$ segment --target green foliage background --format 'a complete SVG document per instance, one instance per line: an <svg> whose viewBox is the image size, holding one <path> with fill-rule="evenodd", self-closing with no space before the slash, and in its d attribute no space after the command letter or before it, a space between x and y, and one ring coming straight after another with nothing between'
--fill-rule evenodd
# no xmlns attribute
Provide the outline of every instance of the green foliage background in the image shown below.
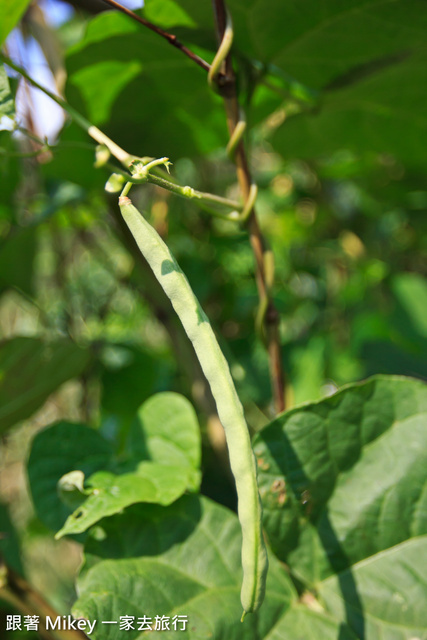
<svg viewBox="0 0 427 640"><path fill-rule="evenodd" d="M5 434L2 453L2 498L12 512L0 511L0 524L7 535L0 544L8 564L26 575L61 612L100 620L119 615L187 614L191 623L183 637L195 638L400 640L427 639L426 588L420 560L426 553L427 518L426 485L427 269L426 174L427 10L423 0L269 0L228 0L236 31L233 50L240 102L250 124L245 138L258 191L257 209L261 226L275 254L276 278L273 295L279 313L288 412L276 417L272 406L267 354L253 327L258 302L247 230L209 216L194 204L152 186L134 187L134 199L170 246L213 325L230 366L253 434L271 563L266 600L260 612L240 623L240 542L233 484L214 416L214 406L193 353L172 310L122 224L115 198L102 190L109 171L94 167L94 144L75 124L67 121L53 147L41 154L26 136L0 130L0 431ZM70 104L132 154L171 158L173 178L202 190L238 199L235 171L225 152L228 136L221 98L209 89L204 71L155 34L115 11L90 16L78 11L53 34L62 49L67 77L65 95ZM210 62L217 48L211 4L192 0L145 0L144 16L174 34ZM13 100L17 83L0 68L0 114L14 118ZM2 1L2 42L24 12L26 3ZM121 638L117 630L97 626L94 639ZM81 547L85 557L76 597L73 584ZM30 501L14 465L27 467ZM47 549L47 570L35 561L40 548ZM35 35L29 13L23 26L27 39ZM71 475L76 469L84 473L84 486ZM58 530L73 542L52 541ZM70 567L63 560L69 549L74 560ZM128 631L126 638L151 637Z"/></svg>

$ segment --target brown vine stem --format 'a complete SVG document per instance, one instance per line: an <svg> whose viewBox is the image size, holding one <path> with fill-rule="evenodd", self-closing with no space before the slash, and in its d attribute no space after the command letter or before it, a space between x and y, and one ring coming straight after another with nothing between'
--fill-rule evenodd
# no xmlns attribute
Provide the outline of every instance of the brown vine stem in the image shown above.
<svg viewBox="0 0 427 640"><path fill-rule="evenodd" d="M178 49L206 71L210 70L210 64L193 52L180 42L176 36L165 31L140 16L134 12L114 0L102 0L102 1L136 21L143 25L154 32L167 40L170 44Z"/></svg>
<svg viewBox="0 0 427 640"><path fill-rule="evenodd" d="M260 301L267 301L264 321L271 379L275 409L278 414L285 409L285 378L282 363L279 330L279 314L270 296L265 265L266 243L262 235L257 218L255 208L253 208L248 220L248 226L250 241L254 255L256 280ZM231 137L240 119L239 106L237 97L235 76L232 64L231 54L227 54L222 75L217 82L218 90L224 100L228 129ZM237 176L243 198L247 200L251 188L252 180L243 139L241 139L236 149L234 158L236 165ZM218 41L221 42L225 31L227 11L224 0L212 0L216 22Z"/></svg>

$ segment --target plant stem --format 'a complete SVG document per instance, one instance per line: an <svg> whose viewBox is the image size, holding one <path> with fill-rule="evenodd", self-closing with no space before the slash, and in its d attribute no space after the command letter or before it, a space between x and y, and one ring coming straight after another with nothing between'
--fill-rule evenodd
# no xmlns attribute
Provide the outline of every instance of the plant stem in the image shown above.
<svg viewBox="0 0 427 640"><path fill-rule="evenodd" d="M127 179L128 183L139 184L151 183L171 192L180 197L192 200L197 200L200 207L207 211L211 214L222 219L239 222L239 215L233 216L229 213L225 214L212 208L210 205L216 205L230 209L234 212L239 213L244 209L243 205L236 201L213 194L196 190L189 186L183 186L171 181L156 173L149 171L141 178L137 174L131 175L109 163L107 163L108 168ZM157 169L154 167L153 171Z"/></svg>
<svg viewBox="0 0 427 640"><path fill-rule="evenodd" d="M271 380L275 407L277 414L285 409L285 380L282 363L279 330L279 315L272 300L265 266L266 262L265 257L268 250L260 229L257 218L255 208L252 208L248 221L249 236L255 260L255 274L259 297L262 305L266 302L264 322ZM217 82L219 92L223 97L230 137L232 137L235 130L241 120L236 88L236 82L230 54L224 60L222 81ZM245 202L249 197L252 181L243 139L236 146L234 157L238 180L243 198ZM226 28L227 18L227 12L224 0L212 0L216 20L218 41L221 43Z"/></svg>
<svg viewBox="0 0 427 640"><path fill-rule="evenodd" d="M7 56L0 52L0 60L16 71L26 79L31 84L43 92L64 109L76 123L83 129L97 142L106 146L114 157L122 164L128 168L131 163L136 157L129 154L107 136L66 102L66 101L38 83L21 67L17 65Z"/></svg>
<svg viewBox="0 0 427 640"><path fill-rule="evenodd" d="M176 36L165 31L143 18L129 9L123 6L114 0L102 0L102 1L121 12L130 17L167 40L170 44L178 49L206 71L210 71L210 64L189 49L178 40Z"/></svg>
<svg viewBox="0 0 427 640"><path fill-rule="evenodd" d="M214 204L229 208L238 211L242 211L242 205L236 201L213 194L205 192L201 192L188 186L180 186L158 176L148 173L147 177L147 181L170 191L179 196L189 199L194 199L207 204Z"/></svg>
<svg viewBox="0 0 427 640"><path fill-rule="evenodd" d="M145 158L140 159L128 153L120 147L98 128L92 124L64 100L31 78L24 69L17 65L5 55L0 52L0 60L16 71L37 88L47 95L64 109L76 123L82 128L98 143L106 146L114 157L128 169L135 160L149 160ZM238 212L242 211L242 205L236 201L213 194L199 191L188 186L182 186L148 171L141 179L114 168L115 171L126 177L129 182L137 184L147 182L154 184L185 198L198 200L201 207L207 210L213 215L226 219L234 219L210 208L209 205L217 205L228 208ZM152 163L159 163L161 162L153 159ZM153 164L153 171L157 167Z"/></svg>

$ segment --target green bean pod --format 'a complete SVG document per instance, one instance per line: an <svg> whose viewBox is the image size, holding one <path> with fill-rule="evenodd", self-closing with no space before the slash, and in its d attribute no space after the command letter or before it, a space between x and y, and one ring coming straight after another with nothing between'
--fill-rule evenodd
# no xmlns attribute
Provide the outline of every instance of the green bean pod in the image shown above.
<svg viewBox="0 0 427 640"><path fill-rule="evenodd" d="M244 611L242 621L246 613L256 611L263 601L268 563L267 554L262 535L262 510L257 483L257 468L242 407L231 376L228 364L220 348L208 319L195 296L187 279L168 248L153 227L149 224L126 196L120 196L119 203L122 215L138 246L170 300L194 348L215 400L219 417L225 431L230 460L231 469L235 479L238 498L238 514L242 531L242 556L243 578L241 593L241 600Z"/></svg>

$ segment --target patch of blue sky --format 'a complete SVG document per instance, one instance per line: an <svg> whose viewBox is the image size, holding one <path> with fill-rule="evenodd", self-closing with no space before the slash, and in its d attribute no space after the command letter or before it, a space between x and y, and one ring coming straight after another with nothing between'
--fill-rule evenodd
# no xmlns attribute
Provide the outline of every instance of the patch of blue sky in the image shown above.
<svg viewBox="0 0 427 640"><path fill-rule="evenodd" d="M48 97L40 91L29 86L25 87L21 84L16 100L17 122L25 122L25 109L31 108L31 117L35 126L37 134L43 139L47 138L50 144L54 143L64 123L64 114L62 109ZM55 81L40 47L36 40L31 37L24 40L20 31L16 28L8 38L8 47L12 58L23 63L31 76L38 82L52 91L56 93ZM55 28L64 23L72 17L74 10L69 4L60 0L39 0L40 6L44 13L47 21ZM132 10L143 7L143 0L122 0L122 4ZM26 97L25 92L30 96L30 100ZM7 124L1 127L6 128Z"/></svg>
<svg viewBox="0 0 427 640"><path fill-rule="evenodd" d="M58 0L40 0L39 4L49 22L53 27L57 27L61 25L72 17L74 11L71 5L65 2Z"/></svg>
<svg viewBox="0 0 427 640"><path fill-rule="evenodd" d="M59 26L72 17L73 13L73 9L69 3L58 0L40 0L40 5L51 25L55 27ZM121 4L132 10L141 8L144 5L143 0L122 0ZM107 4L105 8L108 8Z"/></svg>

